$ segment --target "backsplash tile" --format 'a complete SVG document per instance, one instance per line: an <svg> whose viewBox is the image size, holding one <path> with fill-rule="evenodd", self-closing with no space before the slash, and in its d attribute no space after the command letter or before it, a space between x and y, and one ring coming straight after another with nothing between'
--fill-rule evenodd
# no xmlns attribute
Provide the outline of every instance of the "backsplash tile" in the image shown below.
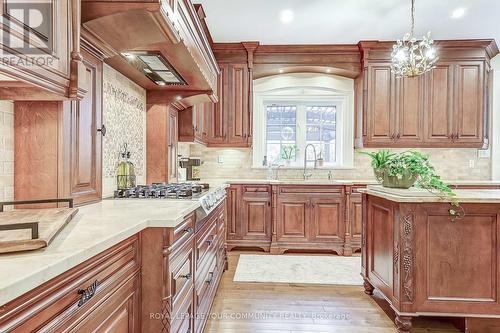
<svg viewBox="0 0 500 333"><path fill-rule="evenodd" d="M10 101L0 101L0 201L4 201L13 200L14 187L14 142L13 107L13 103Z"/></svg>
<svg viewBox="0 0 500 333"><path fill-rule="evenodd" d="M146 137L145 133L146 125L146 91L112 68L105 64L103 76L103 124L105 124L107 131L106 135L103 140L103 197L111 196L116 188L116 170L125 142L128 146L128 149L131 153L131 162L135 165L135 169L138 183L142 183L145 181L146 171L145 159L146 153Z"/></svg>
<svg viewBox="0 0 500 333"><path fill-rule="evenodd" d="M252 149L230 149L208 148L198 145L190 145L190 157L201 157L203 162L200 170L202 179L224 178L239 179L256 179L267 178L267 169L252 169ZM430 159L437 172L443 179L454 180L491 180L491 163L489 158L477 158L477 149L417 149L430 155ZM357 179L361 180L374 179L369 157L355 153L354 169L338 169L332 170L334 179ZM300 169L279 169L279 177L289 179L301 179L304 172ZM328 169L312 170L312 178L327 178ZM469 165L469 160L474 160L475 165L472 169ZM223 159L223 163L217 163L220 155ZM395 152L408 149L391 149ZM371 151L367 149L363 151Z"/></svg>

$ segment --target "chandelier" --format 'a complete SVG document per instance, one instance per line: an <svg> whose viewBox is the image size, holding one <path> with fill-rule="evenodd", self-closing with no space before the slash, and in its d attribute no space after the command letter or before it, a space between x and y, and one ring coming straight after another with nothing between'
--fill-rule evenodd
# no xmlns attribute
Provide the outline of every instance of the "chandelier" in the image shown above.
<svg viewBox="0 0 500 333"><path fill-rule="evenodd" d="M435 64L438 59L434 46L434 42L430 37L430 30L426 36L423 36L421 40L417 40L414 36L414 8L415 0L411 0L411 32L404 35L401 40L398 39L392 50L391 57L392 62L391 69L397 78L418 76L436 67Z"/></svg>

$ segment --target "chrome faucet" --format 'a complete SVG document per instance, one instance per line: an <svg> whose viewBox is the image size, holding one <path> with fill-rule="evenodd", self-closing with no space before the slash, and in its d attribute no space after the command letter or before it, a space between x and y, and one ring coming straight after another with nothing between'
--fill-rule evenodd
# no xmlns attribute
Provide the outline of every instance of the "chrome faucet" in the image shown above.
<svg viewBox="0 0 500 333"><path fill-rule="evenodd" d="M312 144L307 144L304 150L304 159L303 178L305 180L313 175L311 174L313 173L306 173L307 162L315 161L314 162L314 169L318 168L317 167L317 156L315 146ZM313 148L314 156L314 160L307 160L307 151L309 147L312 147Z"/></svg>

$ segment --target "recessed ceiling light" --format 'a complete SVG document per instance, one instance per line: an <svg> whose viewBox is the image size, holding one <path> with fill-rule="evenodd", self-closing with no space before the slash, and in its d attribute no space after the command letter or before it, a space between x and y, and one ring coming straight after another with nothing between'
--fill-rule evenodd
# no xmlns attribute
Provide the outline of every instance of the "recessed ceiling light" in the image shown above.
<svg viewBox="0 0 500 333"><path fill-rule="evenodd" d="M327 69L326 71L327 73L331 73L331 69Z"/></svg>
<svg viewBox="0 0 500 333"><path fill-rule="evenodd" d="M176 100L178 101L182 99L182 96L178 95L175 97L175 101Z"/></svg>
<svg viewBox="0 0 500 333"><path fill-rule="evenodd" d="M460 7L455 9L454 9L451 15L452 18L462 18L460 17L464 16L466 9L464 7Z"/></svg>
<svg viewBox="0 0 500 333"><path fill-rule="evenodd" d="M163 81L156 81L155 83L158 85L163 86L167 84Z"/></svg>
<svg viewBox="0 0 500 333"><path fill-rule="evenodd" d="M284 71L284 69L279 69L279 73L283 73Z"/></svg>
<svg viewBox="0 0 500 333"><path fill-rule="evenodd" d="M281 22L286 24L291 23L294 19L294 13L293 11L289 9L285 9L280 12L280 18Z"/></svg>

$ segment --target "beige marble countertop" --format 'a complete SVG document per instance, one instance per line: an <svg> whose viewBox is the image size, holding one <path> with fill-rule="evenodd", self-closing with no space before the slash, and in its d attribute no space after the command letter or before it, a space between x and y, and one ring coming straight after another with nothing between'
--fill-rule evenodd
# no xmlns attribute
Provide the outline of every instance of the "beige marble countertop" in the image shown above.
<svg viewBox="0 0 500 333"><path fill-rule="evenodd" d="M52 278L57 276L118 243L148 227L174 227L183 221L184 217L199 207L198 200L177 200L120 199L116 200L103 200L102 202L81 207L71 222L60 232L49 246L40 250L7 254L0 254L0 306L31 290Z"/></svg>
<svg viewBox="0 0 500 333"><path fill-rule="evenodd" d="M429 190L415 188L405 189L398 189L382 187L381 185L370 185L365 189L360 189L360 192L386 199L391 201L405 203L418 203L441 202L450 202L451 200L437 196L437 195L428 191ZM457 195L452 199L462 203L500 203L500 190L490 189L458 189L453 192Z"/></svg>
<svg viewBox="0 0 500 333"><path fill-rule="evenodd" d="M360 184L375 185L379 183L373 179L334 179L330 180L326 179L313 179L307 179L309 180L297 179L280 179L276 180L260 179L243 179L209 180L209 182L226 182L229 184L274 184L278 185L283 184L283 185L292 184L329 185L362 185ZM444 182L453 185L500 185L500 181L488 180L444 180Z"/></svg>

